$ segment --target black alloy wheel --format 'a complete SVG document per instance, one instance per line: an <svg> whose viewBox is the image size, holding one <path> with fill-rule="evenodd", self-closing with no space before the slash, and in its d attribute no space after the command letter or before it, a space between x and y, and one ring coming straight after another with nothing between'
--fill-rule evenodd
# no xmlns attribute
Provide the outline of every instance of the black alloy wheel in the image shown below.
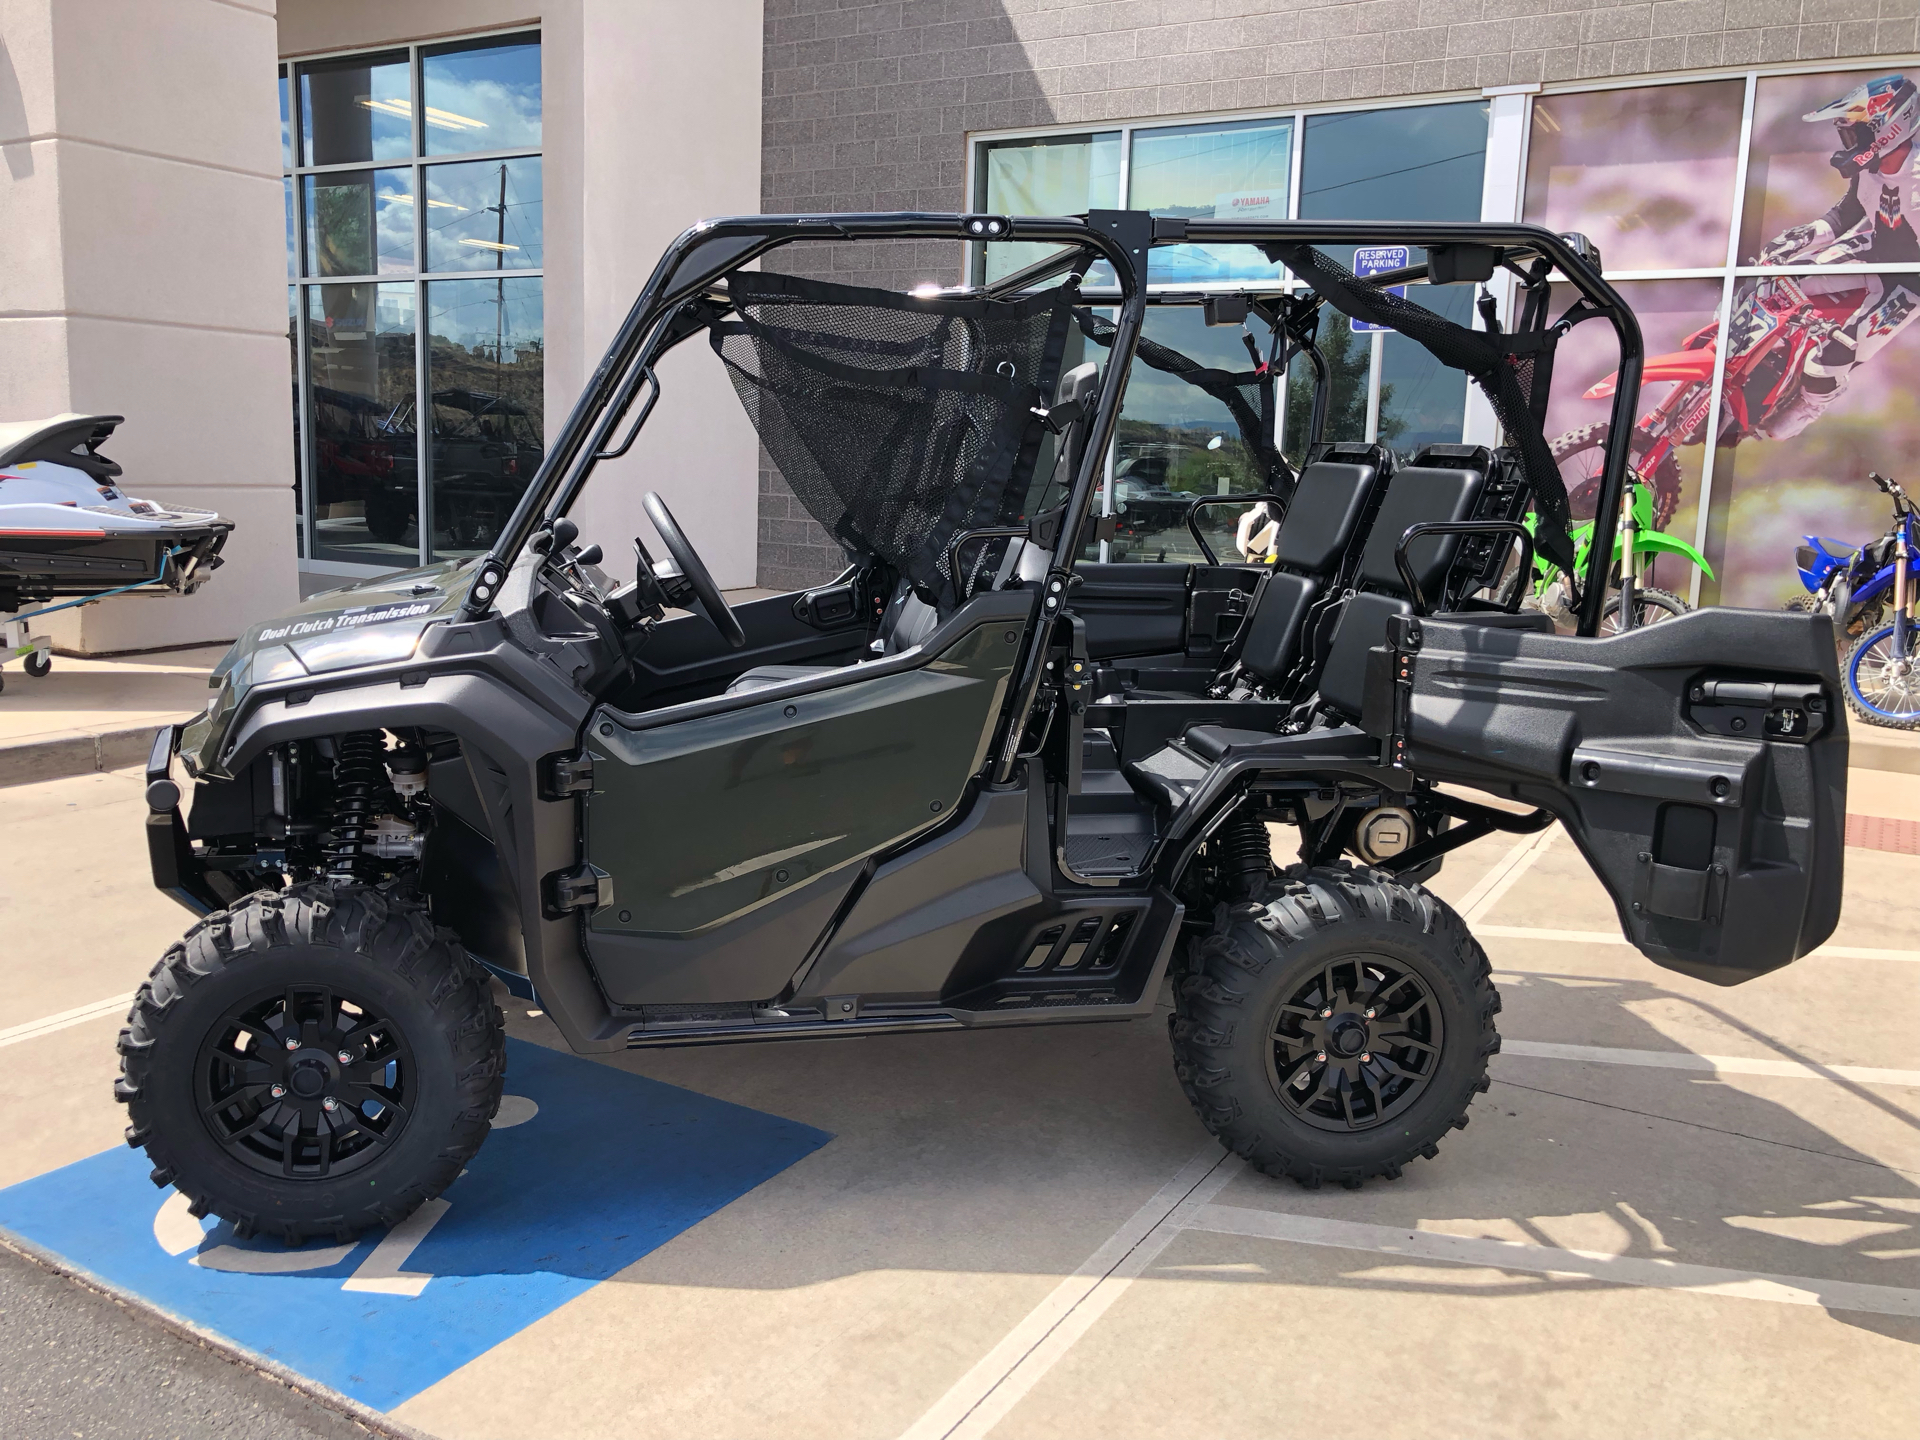
<svg viewBox="0 0 1920 1440"><path fill-rule="evenodd" d="M1431 988L1416 973L1382 955L1369 954L1332 960L1277 1007L1267 1054L1268 1079L1289 1110L1310 1126L1333 1131L1363 1131L1391 1120L1413 1104L1433 1080L1445 1040L1444 1021Z"/></svg>
<svg viewBox="0 0 1920 1440"><path fill-rule="evenodd" d="M1246 900L1218 905L1212 933L1188 946L1175 973L1170 1033L1177 1077L1203 1123L1224 1144L1259 1170L1316 1188L1329 1179L1351 1188L1373 1177L1397 1178L1413 1158L1434 1158L1445 1135L1467 1124L1469 1104L1488 1087L1488 1058L1500 1049L1494 1018L1500 1007L1485 955L1454 911L1421 886L1377 869L1340 863L1279 871Z"/></svg>
<svg viewBox="0 0 1920 1440"><path fill-rule="evenodd" d="M219 1215L242 1237L266 1233L293 1245L317 1236L345 1240L376 1226L392 1226L453 1182L484 1141L502 1093L506 1057L504 1027L487 978L469 958L454 931L437 927L416 895L330 880L253 893L200 921L162 957L140 989L119 1039L121 1070L114 1095L128 1107L127 1143L147 1150L156 1186L174 1186L196 1216Z"/></svg>
<svg viewBox="0 0 1920 1440"><path fill-rule="evenodd" d="M365 1001L324 988L296 986L269 993L233 1009L209 1031L196 1067L196 1102L216 1142L234 1159L254 1170L288 1179L327 1180L358 1170L398 1139L411 1113L417 1083L413 1054L399 1028Z"/></svg>

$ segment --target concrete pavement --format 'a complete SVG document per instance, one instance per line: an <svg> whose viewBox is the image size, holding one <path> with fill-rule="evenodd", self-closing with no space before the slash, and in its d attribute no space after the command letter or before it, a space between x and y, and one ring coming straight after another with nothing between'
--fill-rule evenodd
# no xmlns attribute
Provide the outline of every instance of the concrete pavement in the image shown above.
<svg viewBox="0 0 1920 1440"><path fill-rule="evenodd" d="M1618 940L1610 904L1563 836L1487 841L1453 857L1434 887L1470 916L1494 960L1508 1045L1469 1126L1396 1182L1314 1194L1243 1171L1205 1137L1175 1085L1160 1022L641 1053L591 1063L816 1127L832 1140L405 1400L392 1417L438 1436L1015 1436L1266 1434L1359 1420L1414 1435L1622 1436L1912 1434L1920 1412L1909 1374L1920 1330L1920 1079L1911 1038L1920 1015L1920 856L1850 848L1843 924L1826 950L1752 984L1725 991L1657 969ZM0 790L0 834L33 834L0 893L0 1184L28 1179L119 1145L122 1111L110 1099L114 1010L38 1029L38 1023L127 993L188 918L147 889L139 844L139 776L122 771ZM1850 810L1920 816L1920 777L1854 772ZM546 1017L502 996L514 1037L557 1049ZM126 1201L152 1212L161 1197L140 1179ZM432 1340L379 1329L381 1345ZM105 1386L147 1383L137 1365Z"/></svg>

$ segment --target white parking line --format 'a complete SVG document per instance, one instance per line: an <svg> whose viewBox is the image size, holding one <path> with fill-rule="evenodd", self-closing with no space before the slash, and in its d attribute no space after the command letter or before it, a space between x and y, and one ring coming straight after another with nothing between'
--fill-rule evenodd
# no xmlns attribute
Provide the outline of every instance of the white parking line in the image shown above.
<svg viewBox="0 0 1920 1440"><path fill-rule="evenodd" d="M1798 1276L1787 1276L1592 1251L1570 1250L1486 1237L1466 1237L1208 1203L1187 1213L1185 1228L1395 1256L1531 1272L1555 1277L1594 1279L1617 1284L1904 1317L1920 1317L1920 1290Z"/></svg>
<svg viewBox="0 0 1920 1440"><path fill-rule="evenodd" d="M1587 931L1492 925L1480 925L1475 928L1475 936L1569 943L1616 945L1631 948L1632 944L1623 934L1607 931ZM1920 950L1885 949L1865 947L1822 945L1803 958L1815 957L1879 960L1920 963Z"/></svg>
<svg viewBox="0 0 1920 1440"><path fill-rule="evenodd" d="M1822 1066L1793 1061L1704 1055L1688 1052L1656 1051L1510 1039L1502 1037L1501 1056L1534 1058L1715 1073L1832 1080L1841 1079L1867 1084L1920 1086L1920 1071L1846 1065Z"/></svg>
<svg viewBox="0 0 1920 1440"><path fill-rule="evenodd" d="M0 1030L0 1048L43 1036L117 1011L124 1012L131 1007L132 994L124 994L112 998Z"/></svg>
<svg viewBox="0 0 1920 1440"><path fill-rule="evenodd" d="M954 1440L987 1434L1119 1296L1134 1277L1162 1251L1182 1227L1169 1221L1188 1206L1210 1202L1241 1169L1241 1163L1210 1142L984 1357L967 1372L904 1433L901 1440Z"/></svg>
<svg viewBox="0 0 1920 1440"><path fill-rule="evenodd" d="M1462 898L1456 909L1470 926L1495 906L1550 845L1557 831L1557 826L1550 827L1521 841L1505 854Z"/></svg>

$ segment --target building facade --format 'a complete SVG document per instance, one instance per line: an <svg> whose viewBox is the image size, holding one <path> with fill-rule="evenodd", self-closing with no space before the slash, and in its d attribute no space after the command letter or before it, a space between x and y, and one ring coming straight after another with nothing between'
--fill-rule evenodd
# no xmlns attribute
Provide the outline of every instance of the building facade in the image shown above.
<svg viewBox="0 0 1920 1440"><path fill-rule="evenodd" d="M1644 393L1641 451L1671 531L1702 542L1715 575L1663 569L1660 582L1704 602L1778 605L1793 585L1791 551L1804 531L1862 539L1885 524L1864 474L1920 449L1920 343L1907 327L1920 295L1920 254L1901 213L1916 198L1905 152L1859 185L1832 167L1835 101L1917 70L1916 0L1100 0L548 0L0 0L0 179L13 221L0 239L0 407L11 420L73 408L128 416L112 447L133 490L219 508L240 523L221 577L190 601L93 605L66 620L60 643L93 652L224 638L298 592L486 548L665 244L695 217L749 211L1147 208L1163 214L1531 220L1589 235L1667 365ZM834 574L843 557L786 490L705 347L681 347L661 367L662 402L638 444L587 491L582 527L618 560L638 532L643 491L665 494L724 585L791 588ZM1339 329L1326 336L1336 377L1330 439L1495 440L1491 413L1407 340ZM1140 496L1251 488L1252 476L1199 437L1224 426L1191 394L1135 376L1102 503L1119 512ZM1599 337L1576 330L1563 347L1548 430L1577 489L1614 361ZM834 279L896 287L975 280L1005 260L942 244L834 246ZM1854 348L1831 395L1796 410L1782 347L1753 340L1759 314L1789 314L1789 333L1845 336ZM1260 257L1192 249L1157 256L1156 286L1285 283ZM1853 249L1776 244L1853 196L1886 222ZM1173 308L1156 320L1169 344L1234 364L1241 338ZM1187 559L1173 533L1108 550L1108 559ZM1470 319L1464 286L1430 301Z"/></svg>

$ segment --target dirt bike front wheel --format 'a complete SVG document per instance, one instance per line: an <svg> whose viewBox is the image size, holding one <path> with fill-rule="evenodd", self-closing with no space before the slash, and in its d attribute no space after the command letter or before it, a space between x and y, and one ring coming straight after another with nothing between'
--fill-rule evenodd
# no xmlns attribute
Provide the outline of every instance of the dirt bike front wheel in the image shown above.
<svg viewBox="0 0 1920 1440"><path fill-rule="evenodd" d="M1567 491L1571 516L1575 523L1592 520L1597 507L1606 440L1611 428L1607 422L1599 422L1567 432L1552 441L1549 447ZM1679 509L1682 482L1679 465L1673 451L1669 451L1650 475L1642 475L1653 487L1653 528L1665 529ZM1632 459L1637 469L1647 443L1646 437L1636 431L1633 437Z"/></svg>
<svg viewBox="0 0 1920 1440"><path fill-rule="evenodd" d="M1656 588L1636 587L1634 594L1635 602L1634 626L1638 628L1687 613L1692 609L1686 602L1670 592ZM1604 635L1620 634L1621 597L1617 592L1609 596L1603 609L1599 634Z"/></svg>
<svg viewBox="0 0 1920 1440"><path fill-rule="evenodd" d="M1894 627L1890 625L1860 637L1841 668L1848 706L1858 717L1877 726L1906 730L1920 729L1920 659L1914 655L1914 644L1920 637L1911 623L1907 631L1906 657L1896 659L1894 652Z"/></svg>

